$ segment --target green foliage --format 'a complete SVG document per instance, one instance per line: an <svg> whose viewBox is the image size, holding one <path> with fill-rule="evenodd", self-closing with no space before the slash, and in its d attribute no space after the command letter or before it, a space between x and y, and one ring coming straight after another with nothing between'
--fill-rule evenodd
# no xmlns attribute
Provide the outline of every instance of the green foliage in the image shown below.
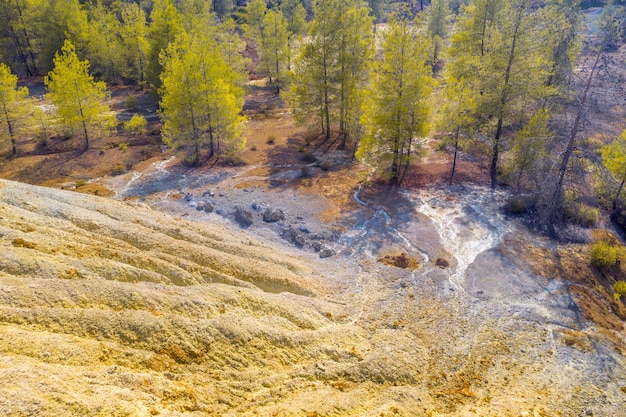
<svg viewBox="0 0 626 417"><path fill-rule="evenodd" d="M511 153L511 157L507 160L502 177L508 182L515 184L519 191L523 180L539 181L541 176L541 172L545 172L546 165L553 162L548 160L548 146L554 135L550 130L548 126L549 120L549 115L546 109L539 109L522 130L518 134ZM535 184L536 188L540 185Z"/></svg>
<svg viewBox="0 0 626 417"><path fill-rule="evenodd" d="M263 0L252 0L246 4L242 18L244 22L242 26L244 35L248 38L259 42L263 36L263 26L264 28L263 20L267 10L267 3Z"/></svg>
<svg viewBox="0 0 626 417"><path fill-rule="evenodd" d="M524 119L527 109L531 109L553 94L554 87L547 85L548 71L547 58L544 49L536 47L541 41L543 31L547 30L532 0L476 0L463 9L463 14L459 18L449 53L449 73L454 79L464 80L469 92L474 98L468 111L474 115L482 131L492 138L488 143L491 150L491 163L490 167L491 185L495 187L500 153L502 146L501 139L504 129Z"/></svg>
<svg viewBox="0 0 626 417"><path fill-rule="evenodd" d="M182 17L174 5L173 0L154 0L153 8L150 17L151 22L148 31L147 65L146 70L146 79L152 86L156 93L161 85L161 73L163 69L160 57L161 53L167 49L169 44L174 41L177 35L184 31Z"/></svg>
<svg viewBox="0 0 626 417"><path fill-rule="evenodd" d="M233 19L229 19L223 23L218 28L217 39L222 56L224 60L238 77L234 82L240 86L244 86L249 79L246 67L249 63L249 59L242 57L246 47L246 43L241 38L237 30L236 25Z"/></svg>
<svg viewBox="0 0 626 417"><path fill-rule="evenodd" d="M122 174L126 172L126 170L124 166L120 164L117 165L112 168L112 174L113 176L117 176Z"/></svg>
<svg viewBox="0 0 626 417"><path fill-rule="evenodd" d="M274 144L276 139L275 135L269 135L266 140L266 143L269 144Z"/></svg>
<svg viewBox="0 0 626 417"><path fill-rule="evenodd" d="M117 83L121 81L124 58L123 48L120 35L121 31L121 25L115 13L101 5L93 5L88 8L79 8L75 17L70 21L67 33L69 38L74 44L79 55L89 61L93 75L110 83Z"/></svg>
<svg viewBox="0 0 626 417"><path fill-rule="evenodd" d="M563 198L562 205L566 218L570 221L583 227L592 227L597 223L599 214L597 209L579 201L576 194L571 191L566 191Z"/></svg>
<svg viewBox="0 0 626 417"><path fill-rule="evenodd" d="M546 57L546 63L548 70L546 85L558 87L551 92L557 96L568 96L571 92L570 82L573 73L573 69L582 46L582 16L578 9L578 1L553 1L548 3L539 11L540 19L544 22L544 27L538 32L540 36L538 44Z"/></svg>
<svg viewBox="0 0 626 417"><path fill-rule="evenodd" d="M124 62L121 72L124 78L140 82L145 81L148 62L149 43L147 38L148 34L147 21L145 12L136 3L126 3L122 6L121 15L121 23L120 38L122 47L121 51Z"/></svg>
<svg viewBox="0 0 626 417"><path fill-rule="evenodd" d="M512 214L519 214L523 213L532 207L536 204L536 200L534 198L525 196L513 196L508 198L505 206L506 211Z"/></svg>
<svg viewBox="0 0 626 417"><path fill-rule="evenodd" d="M147 126L147 120L143 116L138 114L134 114L132 118L128 121L124 123L124 130L128 133L137 135L145 133Z"/></svg>
<svg viewBox="0 0 626 417"><path fill-rule="evenodd" d="M609 4L605 5L599 18L599 24L604 36L605 47L611 50L617 49L626 38L626 33L623 33L624 26L626 26L626 8L621 5L614 4L614 2L610 2Z"/></svg>
<svg viewBox="0 0 626 417"><path fill-rule="evenodd" d="M126 109L131 110L136 110L138 101L136 96L130 95L124 100L124 105Z"/></svg>
<svg viewBox="0 0 626 417"><path fill-rule="evenodd" d="M210 156L220 151L220 144L225 146L224 153L239 152L245 148L245 140L244 136L245 120L240 114L243 104L243 89L236 84L241 77L229 67L222 56L213 30L208 26L195 28L189 36L183 33L171 44L163 55L164 70L162 75L161 104L161 116L163 123L163 138L167 143L192 144L194 149L194 156L197 161L202 144L209 144Z"/></svg>
<svg viewBox="0 0 626 417"><path fill-rule="evenodd" d="M620 254L620 248L617 246L613 246L604 241L600 241L593 244L591 248L590 255L590 260L592 265L600 269L606 269L614 266L619 258Z"/></svg>
<svg viewBox="0 0 626 417"><path fill-rule="evenodd" d="M339 131L346 138L357 133L364 88L368 77L367 64L373 54L373 44L372 21L367 8L355 1L337 2L330 0L319 0L315 6L315 19L311 24L308 41L304 45L294 64L292 78L292 88L288 96L288 100L298 123L302 125L314 126L324 132L326 140L330 138L332 127L339 121Z"/></svg>
<svg viewBox="0 0 626 417"><path fill-rule="evenodd" d="M603 148L602 153L602 160L603 164L614 177L619 184L612 200L613 202L613 209L615 209L620 200L622 191L626 180L626 129L619 137L614 139L612 143Z"/></svg>
<svg viewBox="0 0 626 417"><path fill-rule="evenodd" d="M260 40L261 61L263 64L263 72L269 76L271 82L275 84L279 93L285 80L287 68L287 62L289 53L287 23L286 19L281 11L268 10L265 14L262 21L262 34Z"/></svg>
<svg viewBox="0 0 626 417"><path fill-rule="evenodd" d="M614 284L614 297L617 302L621 297L622 297L626 295L626 282L622 280L618 281Z"/></svg>
<svg viewBox="0 0 626 417"><path fill-rule="evenodd" d="M374 73L367 98L364 102L363 115L361 119L365 133L356 155L362 162L368 165L374 170L395 181L401 181L414 154L414 139L424 135L428 130L428 118L430 109L428 98L432 90L433 82L427 61L430 54L430 43L412 21L393 18L383 36L383 58L374 65Z"/></svg>
<svg viewBox="0 0 626 417"><path fill-rule="evenodd" d="M32 109L32 105L28 98L28 88L24 87L17 88L18 77L11 72L9 67L4 64L0 63L0 140L6 138L10 139L13 156L17 155L17 150L16 141L24 127L24 121L27 114Z"/></svg>
<svg viewBox="0 0 626 417"><path fill-rule="evenodd" d="M427 11L427 25L434 48L433 49L432 63L435 64L443 47L443 41L447 38L449 21L451 13L449 6L449 0L433 0Z"/></svg>
<svg viewBox="0 0 626 417"><path fill-rule="evenodd" d="M89 73L89 63L78 59L74 46L70 41L65 41L61 51L56 55L54 60L55 64L54 68L44 80L49 92L46 96L55 104L57 113L65 127L71 129L77 129L82 132L84 140L84 150L88 149L89 143L90 129L97 128L110 127L112 122L108 107L104 102L106 95L106 86L104 82L96 82Z"/></svg>

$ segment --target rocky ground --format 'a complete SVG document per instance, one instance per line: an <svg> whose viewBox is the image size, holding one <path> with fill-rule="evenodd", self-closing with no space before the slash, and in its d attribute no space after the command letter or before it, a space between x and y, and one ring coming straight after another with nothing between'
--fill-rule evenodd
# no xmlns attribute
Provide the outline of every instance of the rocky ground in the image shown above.
<svg viewBox="0 0 626 417"><path fill-rule="evenodd" d="M383 202L364 192L355 197L354 226L325 241L337 254L323 259L311 248L299 248L271 228L265 229L261 213L254 212L254 224L246 230L219 215L197 210L198 193L161 203L180 212L173 215L149 208L145 202L120 202L81 194L0 181L1 252L0 269L0 415L215 415L306 416L455 415L460 416L577 415L618 416L626 405L626 370L623 355L623 329L613 330L612 337L584 317L566 280L535 274L517 254L511 242L528 239L484 197L486 191L475 187L389 196ZM420 262L406 269L377 262L381 255L402 252ZM450 260L448 267L434 265L439 256ZM285 222L295 223L286 210Z"/></svg>

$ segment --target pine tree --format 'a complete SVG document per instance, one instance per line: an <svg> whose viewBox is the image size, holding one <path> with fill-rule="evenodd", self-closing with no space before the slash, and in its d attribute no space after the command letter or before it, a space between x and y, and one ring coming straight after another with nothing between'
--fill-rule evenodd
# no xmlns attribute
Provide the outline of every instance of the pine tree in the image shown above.
<svg viewBox="0 0 626 417"><path fill-rule="evenodd" d="M245 41L240 37L234 19L228 19L220 25L217 30L217 39L219 46L220 52L226 63L233 71L238 78L236 84L243 87L248 82L249 78L246 67L249 63L249 59L245 58L242 54L246 47Z"/></svg>
<svg viewBox="0 0 626 417"><path fill-rule="evenodd" d="M275 85L279 94L286 75L289 49L288 42L287 23L281 11L268 10L263 17L262 26L262 34L259 47L264 68L263 71L269 75L270 82Z"/></svg>
<svg viewBox="0 0 626 417"><path fill-rule="evenodd" d="M300 55L294 63L292 88L289 95L289 100L295 119L299 124L311 126L316 125L320 128L327 141L331 135L331 118L335 119L336 102L338 49L341 26L341 13L342 3L331 0L319 0L315 5L315 18L311 24L309 35L309 40L303 47Z"/></svg>
<svg viewBox="0 0 626 417"><path fill-rule="evenodd" d="M243 89L236 84L240 77L226 63L219 50L213 31L196 29L189 35L182 33L168 48L162 57L164 69L162 74L161 103L161 116L163 123L162 133L165 141L178 144L191 144L194 150L192 163L196 164L200 162L200 153L202 145L209 144L209 157L221 152L220 145L224 144L226 152L238 152L245 146L244 129L244 119L240 114L243 104Z"/></svg>
<svg viewBox="0 0 626 417"><path fill-rule="evenodd" d="M602 151L602 161L604 165L612 174L619 184L612 200L612 209L614 212L618 209L623 189L626 182L626 130L622 132L621 136L614 139L611 144L607 145Z"/></svg>
<svg viewBox="0 0 626 417"><path fill-rule="evenodd" d="M16 143L25 117L29 111L31 107L28 97L29 92L27 87L17 87L18 77L12 73L8 66L0 63L0 138L4 139L5 133L10 140L13 157L17 155L17 147Z"/></svg>
<svg viewBox="0 0 626 417"><path fill-rule="evenodd" d="M428 10L427 25L432 41L434 47L433 50L433 55L432 59L433 65L437 63L440 54L443 47L443 41L447 38L448 30L448 22L451 12L449 6L449 0L433 0Z"/></svg>
<svg viewBox="0 0 626 417"><path fill-rule="evenodd" d="M91 73L96 77L110 83L120 83L124 64L124 53L121 36L121 25L115 13L101 5L96 5L86 8L81 8L79 12L70 23L67 32L68 37L76 47L77 53L90 63Z"/></svg>
<svg viewBox="0 0 626 417"><path fill-rule="evenodd" d="M121 39L124 63L122 74L127 79L142 82L145 80L147 67L147 55L149 48L149 44L147 38L147 25L145 12L135 3L129 3L123 5L121 12Z"/></svg>
<svg viewBox="0 0 626 417"><path fill-rule="evenodd" d="M549 146L554 136L548 126L550 118L547 110L542 108L538 110L521 131L517 134L511 154L504 171L510 182L515 184L517 191L520 192L522 188L522 183L524 179L534 181L532 190L535 191L539 190L541 185L539 181L543 180L544 174L549 169L548 165L553 162L548 160L549 154Z"/></svg>
<svg viewBox="0 0 626 417"><path fill-rule="evenodd" d="M342 138L339 148L343 149L349 137L356 136L361 114L363 95L369 76L369 65L374 53L373 22L367 8L354 4L343 13L341 23L343 28L339 35L338 78L339 133Z"/></svg>
<svg viewBox="0 0 626 417"><path fill-rule="evenodd" d="M104 82L96 82L89 73L89 63L78 59L74 45L67 39L60 52L56 54L54 61L54 69L45 77L44 82L48 89L47 98L51 100L56 107L57 113L65 126L73 130L77 128L81 131L84 141L83 151L89 149L90 130L104 123L109 123L106 119L110 118L108 106L103 102L106 98L106 86Z"/></svg>
<svg viewBox="0 0 626 417"><path fill-rule="evenodd" d="M153 88L153 92L157 93L161 85L161 78L162 66L160 58L161 52L167 49L168 45L175 40L176 36L184 31L182 17L174 5L173 0L154 0L153 8L150 17L151 21L148 32L148 40L149 46L148 48L146 76Z"/></svg>
<svg viewBox="0 0 626 417"><path fill-rule="evenodd" d="M365 129L365 133L357 152L357 158L377 172L389 178L392 183L401 183L415 152L415 139L425 134L428 129L428 118L430 109L428 101L433 85L430 68L427 64L430 52L430 45L428 40L410 20L397 18L392 18L383 36L383 59L375 64L373 79L363 111L362 122Z"/></svg>
<svg viewBox="0 0 626 417"><path fill-rule="evenodd" d="M296 120L301 124L320 126L326 141L330 138L333 125L339 121L339 133L343 138L342 145L353 130L359 117L360 99L367 76L367 64L372 54L373 43L372 22L367 10L360 2L338 2L331 0L319 0L315 7L315 19L311 24L309 40L303 47L293 69L293 82L289 98Z"/></svg>
<svg viewBox="0 0 626 417"><path fill-rule="evenodd" d="M472 110L475 106L474 103L473 88L468 84L470 80L466 79L460 80L457 79L446 71L444 78L445 84L443 91L443 95L442 104L439 109L440 115L439 123L442 129L451 133L452 137L447 142L452 142L453 148L453 159L449 182L450 186L453 181L456 169L459 151L464 148L472 142L472 138L478 128L476 119Z"/></svg>
<svg viewBox="0 0 626 417"><path fill-rule="evenodd" d="M43 5L40 0L20 0L6 1L0 1L0 57L5 62L11 63L19 73L29 76L38 75L40 70L38 59L40 36L37 23L39 19L40 10Z"/></svg>
<svg viewBox="0 0 626 417"><path fill-rule="evenodd" d="M301 1L299 0L283 0L280 5L280 9L284 16L287 22L288 46L287 67L290 72L291 66L292 56L295 45L297 39L306 33L307 29L306 16L306 11Z"/></svg>
<svg viewBox="0 0 626 417"><path fill-rule="evenodd" d="M561 0L549 2L539 12L541 21L545 22L543 27L539 28L541 34L540 38L543 42L548 68L546 85L558 87L555 92L560 96L567 95L571 91L570 83L575 63L582 46L581 37L582 16L579 12L579 6L580 0Z"/></svg>
<svg viewBox="0 0 626 417"><path fill-rule="evenodd" d="M532 0L477 0L465 8L465 14L459 21L459 29L452 40L452 46L449 52L451 71L455 78L472 80L467 84L473 86L475 98L473 111L480 122L484 133L492 137L488 144L491 149L490 176L492 189L496 187L502 136L505 128L514 122L525 119L524 114L528 108L539 105L547 96L551 95L552 87L546 85L548 66L541 48L536 47L541 41L539 28L543 24L538 19Z"/></svg>

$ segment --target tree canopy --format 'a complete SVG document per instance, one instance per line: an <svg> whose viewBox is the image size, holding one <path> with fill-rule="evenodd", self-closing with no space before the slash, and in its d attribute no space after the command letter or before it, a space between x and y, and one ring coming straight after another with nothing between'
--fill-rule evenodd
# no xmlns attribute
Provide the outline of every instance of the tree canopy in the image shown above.
<svg viewBox="0 0 626 417"><path fill-rule="evenodd" d="M82 134L84 141L83 150L88 150L91 132L94 128L103 129L111 122L108 106L104 102L106 95L106 83L94 80L93 76L89 73L89 63L78 59L74 45L67 39L62 47L55 57L53 70L46 76L44 80L49 92L47 96L56 107L56 111L65 126L72 131L78 129Z"/></svg>

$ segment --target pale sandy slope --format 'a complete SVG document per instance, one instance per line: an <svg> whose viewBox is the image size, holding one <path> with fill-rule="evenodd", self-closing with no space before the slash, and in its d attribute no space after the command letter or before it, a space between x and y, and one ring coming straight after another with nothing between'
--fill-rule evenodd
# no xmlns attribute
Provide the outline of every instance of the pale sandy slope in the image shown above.
<svg viewBox="0 0 626 417"><path fill-rule="evenodd" d="M441 294L446 273L430 267L421 275L386 267L366 259L356 261L338 256L324 260L286 248L274 248L245 234L217 225L182 220L144 207L73 193L36 187L0 180L0 416L134 416L159 415L292 416L576 415L593 411L597 415L619 415L625 404L623 360L591 327L577 334L573 346L560 342L568 324L539 315L505 318L498 306L509 300L480 304ZM556 299L560 288L548 289Z"/></svg>

